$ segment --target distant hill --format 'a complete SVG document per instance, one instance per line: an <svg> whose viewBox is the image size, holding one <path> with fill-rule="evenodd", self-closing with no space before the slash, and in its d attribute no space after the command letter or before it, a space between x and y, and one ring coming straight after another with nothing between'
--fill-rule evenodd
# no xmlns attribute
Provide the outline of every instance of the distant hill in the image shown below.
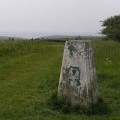
<svg viewBox="0 0 120 120"><path fill-rule="evenodd" d="M56 40L65 40L63 39L67 40L65 39L72 40L99 40L103 39L103 36L74 36L60 35L55 35L51 36L45 36L40 39L44 38L42 39Z"/></svg>
<svg viewBox="0 0 120 120"><path fill-rule="evenodd" d="M0 36L0 40L9 40L9 37L5 36Z"/></svg>
<svg viewBox="0 0 120 120"><path fill-rule="evenodd" d="M0 36L0 41L3 40L20 40L25 38L16 37L12 37L4 36Z"/></svg>

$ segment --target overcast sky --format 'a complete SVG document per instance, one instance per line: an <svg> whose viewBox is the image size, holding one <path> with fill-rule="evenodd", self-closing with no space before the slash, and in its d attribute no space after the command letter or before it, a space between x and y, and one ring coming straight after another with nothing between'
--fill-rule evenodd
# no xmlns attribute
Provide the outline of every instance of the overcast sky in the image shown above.
<svg viewBox="0 0 120 120"><path fill-rule="evenodd" d="M120 14L120 0L0 0L0 35L3 33L10 33L14 32L19 33L43 33L51 33L55 34L72 33L81 33L92 34L99 33L101 28L101 24L100 21L104 19L113 15L117 15Z"/></svg>

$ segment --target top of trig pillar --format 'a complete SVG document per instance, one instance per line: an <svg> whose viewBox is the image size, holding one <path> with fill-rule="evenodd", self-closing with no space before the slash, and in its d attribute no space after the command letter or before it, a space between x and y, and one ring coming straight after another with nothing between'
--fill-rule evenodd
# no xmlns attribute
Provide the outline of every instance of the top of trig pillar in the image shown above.
<svg viewBox="0 0 120 120"><path fill-rule="evenodd" d="M91 42L91 40L69 40L66 42L81 42L82 43Z"/></svg>

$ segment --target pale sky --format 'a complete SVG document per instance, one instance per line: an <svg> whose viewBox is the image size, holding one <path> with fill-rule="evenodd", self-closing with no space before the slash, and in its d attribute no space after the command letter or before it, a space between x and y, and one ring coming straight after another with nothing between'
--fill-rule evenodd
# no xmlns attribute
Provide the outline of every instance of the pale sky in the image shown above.
<svg viewBox="0 0 120 120"><path fill-rule="evenodd" d="M78 33L94 34L99 33L101 28L101 24L100 21L106 19L106 18L111 16L120 14L120 0L0 0L0 35L3 33L24 33L43 33L41 34L48 33L58 34L73 33Z"/></svg>

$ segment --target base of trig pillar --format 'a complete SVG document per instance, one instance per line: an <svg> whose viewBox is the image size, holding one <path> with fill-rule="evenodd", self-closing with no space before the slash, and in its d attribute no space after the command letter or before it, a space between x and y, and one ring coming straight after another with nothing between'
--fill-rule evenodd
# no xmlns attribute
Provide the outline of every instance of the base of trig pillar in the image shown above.
<svg viewBox="0 0 120 120"><path fill-rule="evenodd" d="M82 107L87 108L92 104L96 104L98 99L97 92L97 86L96 73L93 56L93 51L92 46L90 41L79 41L73 40L71 41L67 41L65 44L63 59L62 64L60 78L58 90L58 98L62 100L63 99L69 102L73 106L77 106L75 105Z"/></svg>

